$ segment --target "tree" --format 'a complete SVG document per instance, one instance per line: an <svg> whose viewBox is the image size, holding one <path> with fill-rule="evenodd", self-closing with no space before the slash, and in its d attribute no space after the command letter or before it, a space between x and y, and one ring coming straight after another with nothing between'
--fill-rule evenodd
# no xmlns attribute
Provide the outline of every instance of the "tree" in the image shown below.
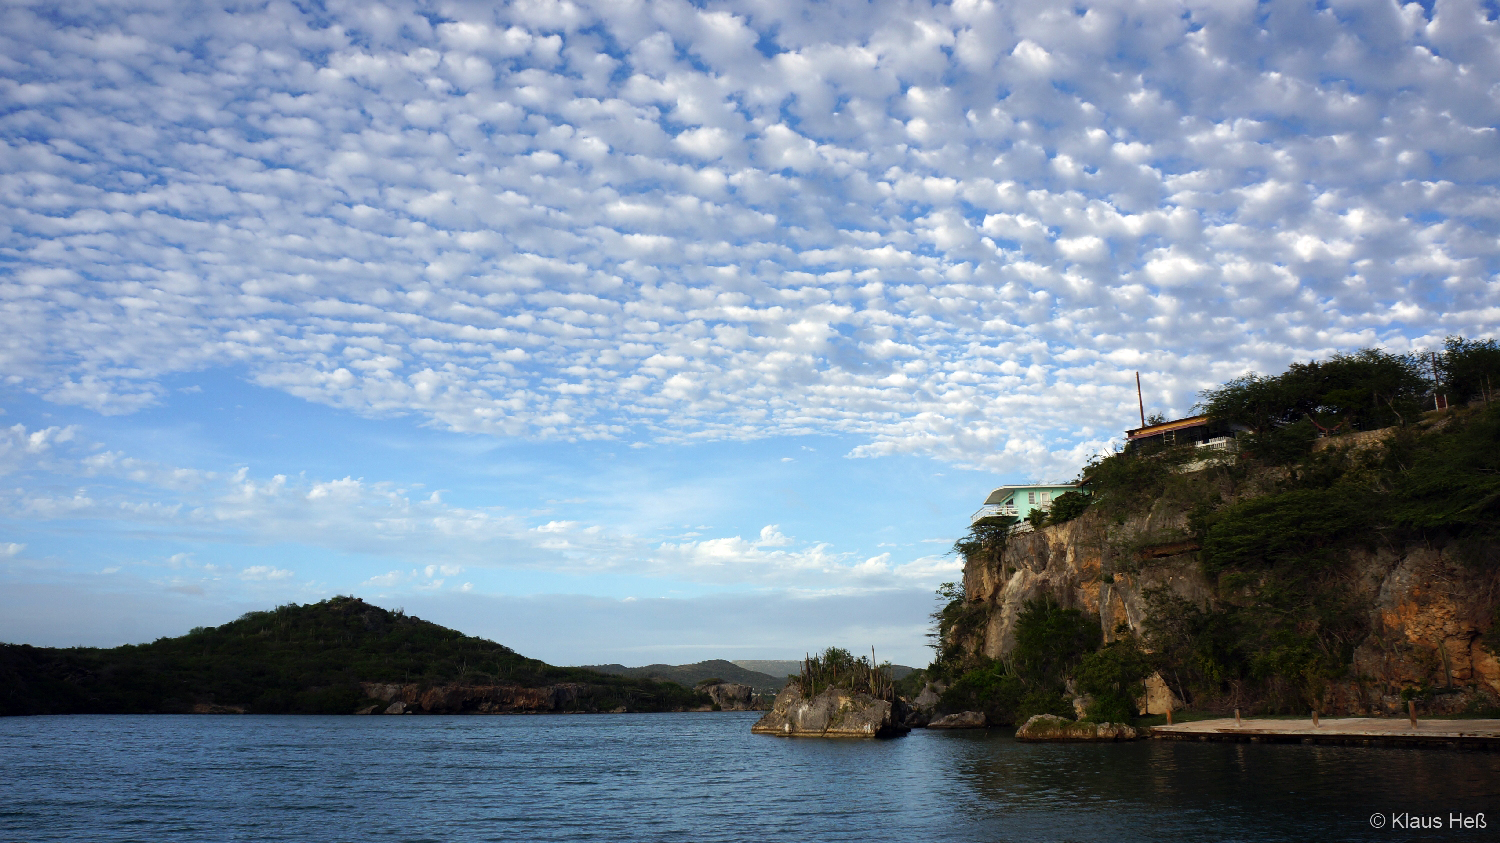
<svg viewBox="0 0 1500 843"><path fill-rule="evenodd" d="M1440 389L1448 393L1452 401L1467 401L1479 396L1488 396L1492 401L1496 387L1500 387L1500 343L1493 339L1485 340L1468 340L1458 336L1448 336L1445 341L1445 350L1438 358L1439 375L1441 379Z"/></svg>

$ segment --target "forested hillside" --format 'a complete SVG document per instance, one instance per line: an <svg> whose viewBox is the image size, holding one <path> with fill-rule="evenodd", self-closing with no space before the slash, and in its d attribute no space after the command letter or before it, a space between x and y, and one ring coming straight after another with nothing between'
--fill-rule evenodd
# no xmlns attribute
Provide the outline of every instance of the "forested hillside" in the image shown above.
<svg viewBox="0 0 1500 843"><path fill-rule="evenodd" d="M349 597L337 597L315 604L282 606L270 611L254 612L219 627L195 629L183 636L109 649L81 648L60 649L0 644L0 714L178 712L241 709L257 713L350 713L384 701L369 698L367 684L380 683L427 688L442 686L489 686L532 689L569 684L563 707L569 710L670 710L709 704L706 697L680 685L608 675L585 669L557 667L519 655L507 647Z"/></svg>

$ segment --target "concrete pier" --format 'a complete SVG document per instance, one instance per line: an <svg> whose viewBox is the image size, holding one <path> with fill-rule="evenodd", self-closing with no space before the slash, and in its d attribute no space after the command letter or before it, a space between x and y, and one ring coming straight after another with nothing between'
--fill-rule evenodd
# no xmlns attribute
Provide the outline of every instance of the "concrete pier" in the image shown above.
<svg viewBox="0 0 1500 843"><path fill-rule="evenodd" d="M1237 727L1234 717L1153 727L1150 735L1153 739L1176 740L1385 746L1415 746L1441 748L1500 750L1500 719L1419 720L1414 729L1407 718L1322 718L1317 727L1310 716L1305 719L1243 719Z"/></svg>

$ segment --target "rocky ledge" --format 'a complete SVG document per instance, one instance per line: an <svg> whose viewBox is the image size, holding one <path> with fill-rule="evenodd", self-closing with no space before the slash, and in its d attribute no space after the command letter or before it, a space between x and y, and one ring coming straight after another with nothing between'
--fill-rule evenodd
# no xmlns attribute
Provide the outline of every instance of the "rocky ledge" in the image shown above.
<svg viewBox="0 0 1500 843"><path fill-rule="evenodd" d="M985 713L972 711L964 711L943 716L933 720L926 725L928 729L971 729L984 728L988 725Z"/></svg>
<svg viewBox="0 0 1500 843"><path fill-rule="evenodd" d="M803 697L799 684L792 682L779 693L771 710L752 726L753 733L790 736L829 737L896 737L910 730L901 724L904 712L899 701L894 702L838 688L830 688L809 699Z"/></svg>
<svg viewBox="0 0 1500 843"><path fill-rule="evenodd" d="M1039 714L1031 717L1017 731L1015 736L1018 740L1040 742L1117 741L1134 740L1143 736L1142 730L1138 730L1130 725L1114 723L1089 723L1069 720L1052 714Z"/></svg>

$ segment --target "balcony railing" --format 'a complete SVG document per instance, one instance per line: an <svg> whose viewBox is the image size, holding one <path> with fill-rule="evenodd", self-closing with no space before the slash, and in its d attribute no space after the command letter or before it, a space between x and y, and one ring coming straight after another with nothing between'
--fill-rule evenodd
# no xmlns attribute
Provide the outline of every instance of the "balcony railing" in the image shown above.
<svg viewBox="0 0 1500 843"><path fill-rule="evenodd" d="M1016 506L1012 505L1008 506L998 505L987 505L982 507L971 516L971 525L988 518L1009 516L1014 517L1019 514Z"/></svg>

